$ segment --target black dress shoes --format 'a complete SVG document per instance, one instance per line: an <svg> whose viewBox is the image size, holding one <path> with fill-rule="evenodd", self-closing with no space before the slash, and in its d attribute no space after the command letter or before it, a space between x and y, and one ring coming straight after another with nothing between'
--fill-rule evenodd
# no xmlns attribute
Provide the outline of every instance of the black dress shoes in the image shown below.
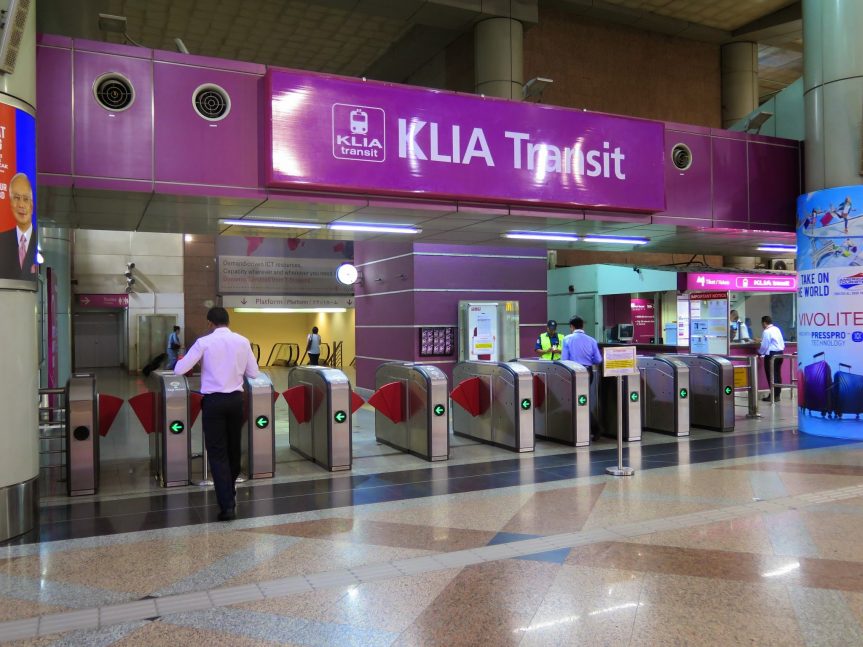
<svg viewBox="0 0 863 647"><path fill-rule="evenodd" d="M217 517L218 521L230 521L236 519L236 509L237 508L233 507L228 509L220 511Z"/></svg>

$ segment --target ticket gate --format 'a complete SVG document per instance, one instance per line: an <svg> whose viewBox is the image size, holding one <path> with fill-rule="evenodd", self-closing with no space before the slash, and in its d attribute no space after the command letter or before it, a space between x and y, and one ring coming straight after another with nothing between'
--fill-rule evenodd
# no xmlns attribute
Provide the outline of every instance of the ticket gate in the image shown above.
<svg viewBox="0 0 863 647"><path fill-rule="evenodd" d="M244 410L246 414L246 428L241 438L242 448L242 471L251 479L272 478L275 473L275 427L274 392L273 385L268 375L261 373L255 378L244 378Z"/></svg>
<svg viewBox="0 0 863 647"><path fill-rule="evenodd" d="M637 364L641 375L643 428L679 436L688 436L690 432L690 419L689 396L690 391L689 368L686 364L672 355L659 354L654 356L637 356Z"/></svg>
<svg viewBox="0 0 863 647"><path fill-rule="evenodd" d="M66 461L66 479L68 496L92 495L97 492L99 485L99 442L96 382L94 374L73 374L67 382L65 390L65 400L67 404L65 427L67 456Z"/></svg>
<svg viewBox="0 0 863 647"><path fill-rule="evenodd" d="M545 360L533 358L521 358L515 361L528 368L533 375L534 436L575 446L587 446L590 441L590 374L587 368L575 362L564 360Z"/></svg>
<svg viewBox="0 0 863 647"><path fill-rule="evenodd" d="M641 400L641 375L627 375L620 377L603 377L599 389L602 400L598 411L602 421L602 432L604 436L617 438L618 420L618 411L622 412L623 421L623 440L627 442L640 441L642 433ZM618 403L618 395L617 382L618 378L622 380L622 403Z"/></svg>
<svg viewBox="0 0 863 647"><path fill-rule="evenodd" d="M517 363L482 361L469 361L457 363L453 370L454 389L451 394L453 401L460 406L453 408L452 423L455 434L519 452L534 451L533 378L529 368Z"/></svg>
<svg viewBox="0 0 863 647"><path fill-rule="evenodd" d="M191 421L189 407L190 390L185 376L177 375L171 370L156 370L149 375L150 389L154 395L153 402L155 410L153 418L154 427L150 437L151 472L162 487L172 487L189 485L191 481Z"/></svg>
<svg viewBox="0 0 863 647"><path fill-rule="evenodd" d="M288 373L288 388L283 394L289 406L289 439L291 448L329 471L350 470L352 462L351 415L357 406L347 376L340 370L322 366L295 366Z"/></svg>
<svg viewBox="0 0 863 647"><path fill-rule="evenodd" d="M673 357L683 362L689 367L690 388L690 424L694 426L726 432L733 432L735 425L734 392L734 369L731 361L723 357L712 355L680 354Z"/></svg>
<svg viewBox="0 0 863 647"><path fill-rule="evenodd" d="M448 392L446 376L437 366L389 361L377 367L375 378L376 390L368 401L375 409L375 432L377 441L430 461L448 460L449 454L449 429L447 412Z"/></svg>

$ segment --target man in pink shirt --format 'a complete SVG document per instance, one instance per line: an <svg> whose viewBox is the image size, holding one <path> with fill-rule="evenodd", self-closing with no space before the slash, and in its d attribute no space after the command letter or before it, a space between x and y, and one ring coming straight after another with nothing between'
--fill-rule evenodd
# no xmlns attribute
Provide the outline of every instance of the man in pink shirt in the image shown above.
<svg viewBox="0 0 863 647"><path fill-rule="evenodd" d="M241 431L243 420L243 376L254 378L260 373L248 339L229 330L229 315L223 307L213 307L207 312L209 334L198 339L183 358L177 361L173 372L179 375L187 374L200 360L202 365L201 391L204 395L202 405L202 424L216 496L220 507L218 521L228 521L236 518L236 496L235 483L240 471L241 457Z"/></svg>

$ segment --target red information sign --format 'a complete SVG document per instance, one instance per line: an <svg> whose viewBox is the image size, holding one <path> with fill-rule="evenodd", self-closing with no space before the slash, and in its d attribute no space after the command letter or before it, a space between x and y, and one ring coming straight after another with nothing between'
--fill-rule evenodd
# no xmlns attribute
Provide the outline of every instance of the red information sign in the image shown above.
<svg viewBox="0 0 863 647"><path fill-rule="evenodd" d="M653 299L647 298L630 298L630 304L633 327L633 343L650 343L650 339L655 337L655 304Z"/></svg>

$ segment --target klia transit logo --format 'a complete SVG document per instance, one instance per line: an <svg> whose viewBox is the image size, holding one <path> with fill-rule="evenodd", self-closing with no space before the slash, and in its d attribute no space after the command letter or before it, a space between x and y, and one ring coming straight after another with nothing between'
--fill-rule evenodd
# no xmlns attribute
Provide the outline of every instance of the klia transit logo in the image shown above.
<svg viewBox="0 0 863 647"><path fill-rule="evenodd" d="M385 112L381 108L337 103L332 105L333 149L334 158L371 162L385 162Z"/></svg>

